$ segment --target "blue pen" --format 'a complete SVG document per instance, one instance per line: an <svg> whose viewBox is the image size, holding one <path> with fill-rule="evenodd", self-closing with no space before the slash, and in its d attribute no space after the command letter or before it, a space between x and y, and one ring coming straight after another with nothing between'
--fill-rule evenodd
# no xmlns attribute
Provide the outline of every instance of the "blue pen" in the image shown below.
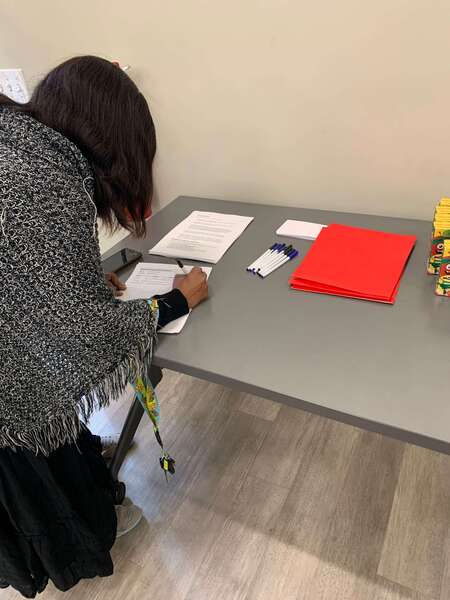
<svg viewBox="0 0 450 600"><path fill-rule="evenodd" d="M260 265L258 264L262 264L262 261L265 261L268 257L272 255L279 250L279 248L283 246L284 248L284 244L278 243L274 243L271 247L252 263L247 267L247 271L252 271Z"/></svg>
<svg viewBox="0 0 450 600"><path fill-rule="evenodd" d="M265 270L270 266L273 264L278 263L280 259L287 255L293 250L293 246L289 245L282 249L280 251L277 255L275 255L262 265L260 267L257 271L258 272Z"/></svg>
<svg viewBox="0 0 450 600"><path fill-rule="evenodd" d="M254 273L258 274L260 270L266 268L268 264L270 264L274 261L278 259L289 247L284 244L278 244L278 247L268 256L261 262L258 262L257 266L252 269Z"/></svg>
<svg viewBox="0 0 450 600"><path fill-rule="evenodd" d="M278 244L276 243L275 243L265 252L258 258L246 268L247 271L251 271L255 264L256 264L264 257L268 255L274 250L277 248Z"/></svg>
<svg viewBox="0 0 450 600"><path fill-rule="evenodd" d="M267 276L274 271L286 263L292 260L298 256L299 252L295 249L292 249L288 254L283 257L280 257L279 261L275 264L273 264L269 267L257 273L263 278Z"/></svg>
<svg viewBox="0 0 450 600"><path fill-rule="evenodd" d="M294 258L298 255L298 251L294 249L288 251L288 253L283 256L279 257L278 260L273 262L258 273L262 277L266 276L287 262Z"/></svg>

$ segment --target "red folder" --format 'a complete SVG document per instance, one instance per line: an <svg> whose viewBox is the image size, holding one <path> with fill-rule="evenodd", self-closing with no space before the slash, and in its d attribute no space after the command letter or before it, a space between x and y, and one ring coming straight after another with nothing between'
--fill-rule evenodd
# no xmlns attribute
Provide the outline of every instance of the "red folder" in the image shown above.
<svg viewBox="0 0 450 600"><path fill-rule="evenodd" d="M404 268L416 240L415 236L390 233L335 224L332 224L322 230L302 262L292 275L290 281L291 287L299 290L343 296L381 302L394 303Z"/></svg>

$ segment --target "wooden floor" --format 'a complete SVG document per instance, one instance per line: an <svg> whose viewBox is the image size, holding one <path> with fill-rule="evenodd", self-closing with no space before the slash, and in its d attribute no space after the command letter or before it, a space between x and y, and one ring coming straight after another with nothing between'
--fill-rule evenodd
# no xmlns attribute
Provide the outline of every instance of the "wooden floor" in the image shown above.
<svg viewBox="0 0 450 600"><path fill-rule="evenodd" d="M167 445L177 460L178 475L167 485L157 463L159 453L148 421L144 419L120 476L128 485L128 495L145 510L145 519L134 531L118 540L112 552L117 570L111 578L86 581L64 595L50 585L40 598L76 600L136 600L156 598L164 600L448 600L450 596L450 458L254 397L238 394L214 385L166 371L159 393L162 405L162 428ZM94 432L119 432L129 404L128 397L96 416L91 425ZM2 590L0 600L18 599L19 594Z"/></svg>

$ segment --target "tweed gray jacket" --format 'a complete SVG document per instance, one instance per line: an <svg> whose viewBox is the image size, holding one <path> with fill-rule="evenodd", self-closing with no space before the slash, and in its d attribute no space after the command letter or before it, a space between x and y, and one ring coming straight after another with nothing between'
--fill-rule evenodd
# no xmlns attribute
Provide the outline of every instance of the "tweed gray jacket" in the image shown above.
<svg viewBox="0 0 450 600"><path fill-rule="evenodd" d="M105 282L101 266L96 224L96 212L93 200L94 188L90 166L77 147L65 137L28 116L0 106L0 447L19 447L46 454L63 444L76 439L80 430L80 417L87 420L94 409L105 406L122 392L130 378L146 374L149 368L156 329L156 318L145 300L123 302L116 300Z"/></svg>

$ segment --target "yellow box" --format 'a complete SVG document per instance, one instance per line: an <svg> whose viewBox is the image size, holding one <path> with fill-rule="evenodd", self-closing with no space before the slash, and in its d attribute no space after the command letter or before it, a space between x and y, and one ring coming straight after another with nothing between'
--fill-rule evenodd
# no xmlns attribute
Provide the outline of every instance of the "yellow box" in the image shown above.
<svg viewBox="0 0 450 600"><path fill-rule="evenodd" d="M427 270L428 274L435 275L439 274L444 248L444 242L450 238L450 228L446 226L438 226L433 228L429 257L427 265Z"/></svg>
<svg viewBox="0 0 450 600"><path fill-rule="evenodd" d="M435 290L436 294L442 296L450 296L450 239L445 239L444 242L443 254L442 254L440 267Z"/></svg>

